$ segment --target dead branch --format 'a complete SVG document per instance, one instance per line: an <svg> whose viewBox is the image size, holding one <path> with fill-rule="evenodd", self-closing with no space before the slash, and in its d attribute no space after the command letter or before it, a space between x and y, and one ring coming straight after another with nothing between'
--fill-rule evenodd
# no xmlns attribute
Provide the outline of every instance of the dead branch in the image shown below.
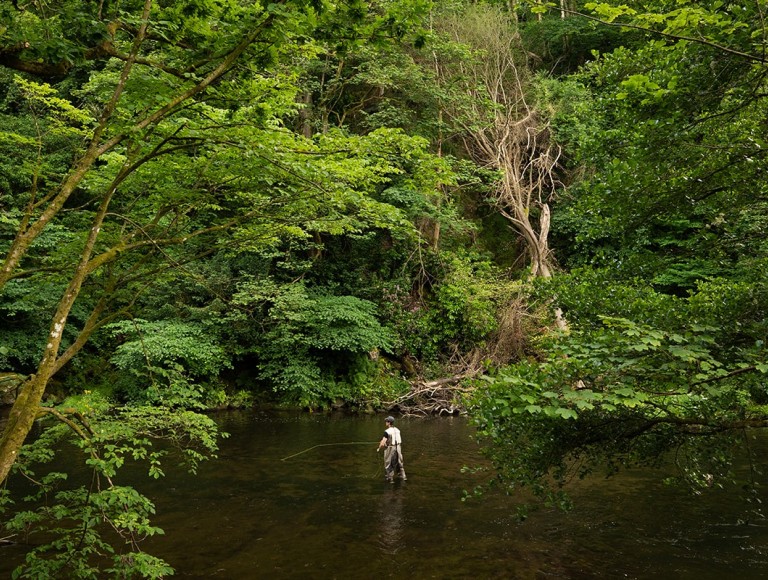
<svg viewBox="0 0 768 580"><path fill-rule="evenodd" d="M429 381L413 381L410 391L391 401L383 403L384 408L388 410L396 410L405 415L418 415L422 416L437 415L453 415L464 414L465 410L461 399L462 395L470 392L474 389L462 382L472 378L480 371L468 371L458 374Z"/></svg>

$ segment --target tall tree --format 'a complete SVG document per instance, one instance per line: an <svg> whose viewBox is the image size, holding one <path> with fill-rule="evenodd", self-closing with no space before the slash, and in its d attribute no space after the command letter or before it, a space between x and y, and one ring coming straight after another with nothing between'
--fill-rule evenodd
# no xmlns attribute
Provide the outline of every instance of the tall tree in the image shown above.
<svg viewBox="0 0 768 580"><path fill-rule="evenodd" d="M768 296L764 271L765 179L765 98L765 37L760 3L655 2L626 5L595 3L593 18L647 33L646 43L628 43L587 66L574 83L561 83L562 94L582 99L553 123L575 162L581 164L583 181L563 198L554 221L562 262L574 271L540 287L542 299L555 300L567 313L572 332L544 337L537 361L523 361L491 378L475 409L481 429L494 444L490 448L501 478L511 487L528 486L551 502L563 502L562 487L572 478L599 471L611 474L621 467L655 463L673 449L680 478L698 490L733 482L732 461L740 452L749 453L748 431L768 426L765 404L765 315ZM752 472L743 484L757 484Z"/></svg>
<svg viewBox="0 0 768 580"><path fill-rule="evenodd" d="M58 181L36 183L33 189L23 192L13 238L6 250L0 277L0 291L25 274L25 261L34 243L61 214L74 194L83 194L91 223L74 260L76 264L53 314L44 351L35 371L21 386L0 441L0 480L4 480L33 422L48 381L87 338L97 324L103 303L98 303L68 351L59 352L67 320L87 278L127 250L157 243L151 236L128 234L106 247L98 245L113 202L126 181L157 158L198 145L205 137L187 134L183 115L204 107L201 97L210 93L249 49L258 57L294 24L299 14L286 3L270 5L270 10L257 6L232 6L206 5L193 19L178 11L183 5L157 6L150 0L120 6L68 3L51 12L47 6L35 4L24 10L6 7L7 30L13 31L3 47L6 65L40 75L61 76L69 72L76 61L98 58L104 68L97 74L102 83L92 94L93 120L83 144L71 150L72 168ZM94 189L83 187L99 161L111 155L110 171ZM215 20L231 23L230 34L225 38L216 32ZM49 95L46 107L53 108L59 102ZM33 99L46 99L45 89L40 89Z"/></svg>
<svg viewBox="0 0 768 580"><path fill-rule="evenodd" d="M382 37L396 29L422 3L408 2L369 6L295 2L252 3L180 2L161 4L148 0L124 5L65 3L54 10L42 5L4 7L5 33L2 55L5 65L35 75L58 80L62 99L47 85L18 80L18 105L31 111L26 127L6 139L34 143L41 155L24 163L29 170L12 193L0 292L40 280L41 266L55 273L62 295L52 302L52 317L39 360L23 382L0 441L0 480L5 478L35 418L49 379L81 350L95 331L120 314L115 305L131 306L132 299L116 292L122 287L141 293L157 273L234 242L245 248L261 248L305 234L300 221L312 232L343 231L400 224L397 210L366 195L400 170L385 162L369 163L367 147L340 138L314 143L285 129L284 120L296 114L297 90L289 63L318 53L310 36L320 29L348 43L353 36ZM69 170L61 158L52 172L46 144L61 124L81 136L68 139ZM53 231L64 232L69 242L51 256L37 254L36 245ZM397 148L422 147L390 133L377 136ZM82 300L85 283L100 287L102 295L89 291L89 300ZM79 329L71 331L72 314L77 304ZM189 245L190 252L173 249Z"/></svg>
<svg viewBox="0 0 768 580"><path fill-rule="evenodd" d="M150 461L150 476L160 476L159 456L144 447L147 437L170 436L179 442L187 432L205 453L215 451L212 423L181 409L199 403L195 379L220 373L230 362L202 323L171 302L157 307L152 320L142 319L152 290L163 284L166 291L199 266L201 258L258 257L266 264L279 252L285 262L312 247L314 238L396 232L404 238L413 232L409 205L397 203L398 194L424 202L452 177L446 164L426 152L426 141L384 127L356 137L342 128L319 135L296 133L287 128L301 113L295 62L314 59L323 49L313 36L339 45L401 37L426 3L418 1L370 3L150 1L2 5L0 60L4 76L2 149L0 245L4 258L0 279L0 316L39 334L24 344L23 357L0 342L0 360L15 362L20 389L0 440L0 483L15 468L26 474L41 445L52 444L66 432L79 443L104 495L85 488L72 494L85 509L112 504L137 514L141 525L121 528L129 535L155 532L146 522L152 505L115 484L114 473L132 451ZM303 283L268 292L272 277L243 268L230 305L239 312L222 314L216 323L275 323L264 335L283 340L242 346L246 353L257 352L266 379L277 373L277 388L294 387L296 401L317 385L291 385L282 362L287 353L309 354L299 362L317 364L319 352L364 354L389 344L390 334L378 324L372 302L315 288L305 293ZM165 406L115 409L98 397L55 407L42 403L52 378L106 328L122 341L111 362L154 387L143 400ZM36 418L52 416L62 423L32 447L22 446ZM87 550L64 528L60 531L87 569ZM91 545L109 551L92 533L94 518L81 519ZM65 570L71 558L54 556L61 568L32 568L37 575ZM122 558L126 566L140 567L147 559ZM261 307L267 313L255 322L248 315ZM115 522L121 515L102 510L105 521ZM293 283L307 275L297 266ZM53 474L42 481L45 485L60 478ZM28 513L11 525L23 526Z"/></svg>
<svg viewBox="0 0 768 580"><path fill-rule="evenodd" d="M490 201L523 239L532 277L552 275L552 258L549 247L550 204L561 185L559 177L560 147L554 142L546 112L537 105L533 81L514 21L505 10L479 5L446 17L439 25L455 41L469 45L474 52L473 58L453 63L438 63L441 82L447 84L460 83L467 95L457 108L449 107L446 111L463 130L466 150L477 163L500 174Z"/></svg>

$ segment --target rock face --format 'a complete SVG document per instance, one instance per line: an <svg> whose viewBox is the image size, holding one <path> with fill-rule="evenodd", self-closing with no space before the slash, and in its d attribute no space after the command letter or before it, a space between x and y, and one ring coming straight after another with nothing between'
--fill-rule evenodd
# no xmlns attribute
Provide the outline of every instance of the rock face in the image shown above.
<svg viewBox="0 0 768 580"><path fill-rule="evenodd" d="M11 405L14 403L17 394L17 390L23 380L24 376L14 373L4 373L0 372L0 406Z"/></svg>

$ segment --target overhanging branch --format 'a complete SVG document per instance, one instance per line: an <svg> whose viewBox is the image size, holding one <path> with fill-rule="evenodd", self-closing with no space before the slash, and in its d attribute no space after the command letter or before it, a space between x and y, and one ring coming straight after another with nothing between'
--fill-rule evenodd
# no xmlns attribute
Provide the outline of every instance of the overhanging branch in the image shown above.
<svg viewBox="0 0 768 580"><path fill-rule="evenodd" d="M759 55L747 53L718 43L703 37L695 37L658 30L638 24L622 22L608 21L579 11L566 8L562 8L563 13L580 17L603 25L631 29L640 31L655 35L675 41L686 41L714 48L725 53L754 62L762 64L768 64L768 59L765 54ZM546 5L540 2L533 2L541 7Z"/></svg>

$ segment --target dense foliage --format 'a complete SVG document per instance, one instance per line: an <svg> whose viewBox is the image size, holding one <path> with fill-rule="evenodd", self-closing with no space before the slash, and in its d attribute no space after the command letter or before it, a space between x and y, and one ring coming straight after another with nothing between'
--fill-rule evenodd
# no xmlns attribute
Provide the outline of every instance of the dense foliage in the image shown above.
<svg viewBox="0 0 768 580"><path fill-rule="evenodd" d="M205 409L255 404L390 409L461 381L470 411L505 486L527 486L546 499L565 506L564 486L572 476L654 462L674 450L683 480L697 488L726 484L734 451L747 445L749 430L768 425L766 338L766 75L764 2L531 2L326 1L150 0L42 3L21 0L0 6L0 395L15 401L0 440L0 511L14 536L48 529L56 539L30 554L20 576L168 575L170 566L139 551L138 538L159 532L150 524L151 501L117 482L123 464L146 461L150 477L162 476L161 457L177 448L197 461L215 452L215 425L200 414ZM54 457L53 449L82 458L71 479L39 465ZM40 487L26 502L13 504L21 479ZM35 420L42 418L42 437L23 446Z"/></svg>
<svg viewBox="0 0 768 580"><path fill-rule="evenodd" d="M492 443L488 451L499 469L499 479L512 488L525 485L549 502L564 505L567 481L595 471L610 474L620 467L655 463L662 458L675 457L680 478L697 490L730 484L734 478L730 462L749 448L750 430L766 427L766 281L762 226L765 215L766 39L757 2L679 2L626 3L585 3L578 18L628 30L626 42L605 53L594 51L594 59L572 75L547 84L554 103L562 103L554 123L578 177L553 213L553 244L561 266L570 271L537 288L534 299L559 304L570 324L566 332L544 335L539 341L534 356L499 371L475 393L473 404L480 431ZM752 479L738 484L759 485L759 465L753 464Z"/></svg>

